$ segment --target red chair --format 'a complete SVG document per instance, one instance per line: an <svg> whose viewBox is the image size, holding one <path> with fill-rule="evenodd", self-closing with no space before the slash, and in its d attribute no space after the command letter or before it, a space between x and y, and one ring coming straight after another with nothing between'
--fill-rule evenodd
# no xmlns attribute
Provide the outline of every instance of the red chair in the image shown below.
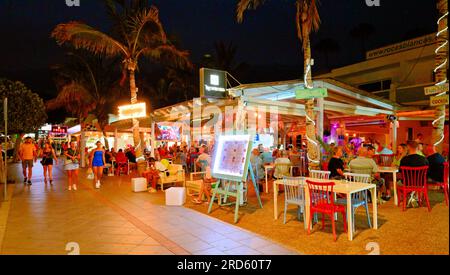
<svg viewBox="0 0 450 275"><path fill-rule="evenodd" d="M394 158L394 155L392 154L381 154L379 155L378 156L378 164L381 166L387 167L391 166Z"/></svg>
<svg viewBox="0 0 450 275"><path fill-rule="evenodd" d="M315 213L322 213L322 230L325 226L325 215L329 216L332 224L332 226L334 241L336 241L336 237L335 222L334 218L336 213L342 213L344 221L344 229L347 233L347 228L346 211L345 206L341 205L334 205L334 199L333 188L335 184L332 182L317 182L306 180L310 196L310 214L308 222L308 234L310 234L310 229L312 218Z"/></svg>
<svg viewBox="0 0 450 275"><path fill-rule="evenodd" d="M121 162L117 163L117 165L116 174L120 176L122 172L123 173L127 175L128 175L128 163L126 162Z"/></svg>
<svg viewBox="0 0 450 275"><path fill-rule="evenodd" d="M428 186L434 186L443 188L444 192L444 195L447 207L449 205L448 202L449 201L448 194L448 189L449 181L448 183L449 177L449 166L448 162L445 162L444 165L443 182L439 183L434 183L436 182L430 183L428 183Z"/></svg>
<svg viewBox="0 0 450 275"><path fill-rule="evenodd" d="M428 195L427 188L427 174L428 166L414 167L401 166L400 168L402 177L402 186L397 186L397 191L399 195L399 199L403 199L403 211L407 210L406 209L407 199L407 195L415 191L418 195L420 207L421 205L422 195L425 197L428 209L428 211L431 211Z"/></svg>

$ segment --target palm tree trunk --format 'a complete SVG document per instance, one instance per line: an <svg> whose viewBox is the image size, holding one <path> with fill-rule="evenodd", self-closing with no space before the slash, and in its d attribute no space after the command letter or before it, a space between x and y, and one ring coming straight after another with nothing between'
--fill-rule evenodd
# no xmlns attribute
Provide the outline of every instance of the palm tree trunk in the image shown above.
<svg viewBox="0 0 450 275"><path fill-rule="evenodd" d="M109 150L109 143L107 138L107 134L104 128L104 125L102 128L102 131L104 139L105 148L108 150Z"/></svg>
<svg viewBox="0 0 450 275"><path fill-rule="evenodd" d="M316 135L315 119L314 106L314 98L306 101L305 107L305 111L308 117L310 117L306 119L306 133L308 142L307 143L307 150L310 161L308 166L312 169L317 169L319 165L318 160L319 162L318 150L317 145L313 143L316 142L317 144ZM313 86L311 69L308 69L308 65L311 61L311 52L310 41L308 36L303 37L304 67L304 73L307 73L306 77L306 81L308 84L308 86Z"/></svg>
<svg viewBox="0 0 450 275"><path fill-rule="evenodd" d="M136 157L138 157L142 156L141 143L139 131L139 123L138 119L132 119L132 125L133 137L136 155ZM129 66L129 72L130 84L131 100L131 104L136 104L137 102L137 93L135 79L135 66Z"/></svg>
<svg viewBox="0 0 450 275"><path fill-rule="evenodd" d="M445 105L435 107L435 121L432 135L433 143L436 144L436 148L438 152L442 152L444 141L442 138L444 136L445 112ZM441 49L436 55L435 63L437 67L448 59L448 46ZM438 0L437 6L439 13L439 17L443 16L448 10L448 0ZM436 82L438 83L445 80L447 75L447 65L440 68L436 73ZM438 45L442 45L448 38L448 31L444 31L438 38ZM438 24L438 31L445 29L447 26L447 18L443 19L445 20L441 20L440 27Z"/></svg>

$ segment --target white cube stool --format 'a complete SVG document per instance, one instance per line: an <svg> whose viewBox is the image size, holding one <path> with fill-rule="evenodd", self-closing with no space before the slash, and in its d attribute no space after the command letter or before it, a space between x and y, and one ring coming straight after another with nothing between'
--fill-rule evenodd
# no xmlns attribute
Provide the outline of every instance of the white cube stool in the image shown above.
<svg viewBox="0 0 450 275"><path fill-rule="evenodd" d="M132 191L135 192L140 192L147 191L147 182L145 178L144 177L141 177L137 178L132 178L131 185Z"/></svg>
<svg viewBox="0 0 450 275"><path fill-rule="evenodd" d="M185 187L170 187L172 188L168 188L165 192L165 197L166 205L178 206L182 206L186 201L186 191Z"/></svg>

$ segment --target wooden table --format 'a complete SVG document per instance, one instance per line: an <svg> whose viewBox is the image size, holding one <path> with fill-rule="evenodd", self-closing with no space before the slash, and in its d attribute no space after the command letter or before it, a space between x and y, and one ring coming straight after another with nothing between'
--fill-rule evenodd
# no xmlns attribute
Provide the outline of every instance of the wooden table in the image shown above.
<svg viewBox="0 0 450 275"><path fill-rule="evenodd" d="M265 173L265 193L269 193L268 190L268 170L273 169L274 169L275 165L273 164L266 164L268 165L264 165Z"/></svg>
<svg viewBox="0 0 450 275"><path fill-rule="evenodd" d="M394 197L394 201L395 205L398 205L397 186L397 178L398 168L394 166L395 167L385 167L379 166L378 168L378 172L381 173L392 173L393 177L393 181Z"/></svg>
<svg viewBox="0 0 450 275"><path fill-rule="evenodd" d="M347 199L347 211L348 239L353 241L353 235L352 214L351 195L357 192L367 190L371 190L373 213L372 212L373 220L373 228L378 230L377 209L377 204L376 185L356 182L349 183L345 183L341 180L321 179L310 178L306 177L304 182L305 196L305 222L307 223L309 220L310 197L308 189L306 185L306 180L309 180L317 182L334 182L335 184L333 191L337 193L345 194ZM278 206L277 202L278 192L278 185L283 185L283 180L276 180L273 182L274 198L274 220L278 219Z"/></svg>

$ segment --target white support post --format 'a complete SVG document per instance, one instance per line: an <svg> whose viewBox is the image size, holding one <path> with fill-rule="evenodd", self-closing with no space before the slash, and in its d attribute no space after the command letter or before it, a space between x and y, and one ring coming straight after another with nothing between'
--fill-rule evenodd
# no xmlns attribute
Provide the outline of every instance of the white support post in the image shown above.
<svg viewBox="0 0 450 275"><path fill-rule="evenodd" d="M116 152L117 152L119 148L118 147L118 130L119 129L115 128L114 133L114 148Z"/></svg>
<svg viewBox="0 0 450 275"><path fill-rule="evenodd" d="M155 140L155 123L156 122L152 121L151 126L151 157L155 158L156 143Z"/></svg>
<svg viewBox="0 0 450 275"><path fill-rule="evenodd" d="M323 140L324 124L324 100L323 98L319 98L317 99L318 107L318 115L317 119L318 127L317 131L318 131L317 135Z"/></svg>

